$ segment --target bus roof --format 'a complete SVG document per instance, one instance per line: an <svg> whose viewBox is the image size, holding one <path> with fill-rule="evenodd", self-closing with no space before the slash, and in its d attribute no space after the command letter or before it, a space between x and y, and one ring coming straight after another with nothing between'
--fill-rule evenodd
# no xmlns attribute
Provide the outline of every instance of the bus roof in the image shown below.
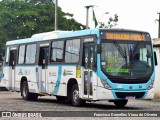
<svg viewBox="0 0 160 120"><path fill-rule="evenodd" d="M34 35L30 38L21 39L9 41L7 41L6 45L11 45L20 44L34 42L43 41L48 40L61 38L74 37L79 36L92 34L96 34L98 32L97 30L99 29L87 29L87 30L73 31L68 32L70 31L65 32L63 31L64 32L59 32L55 33L49 32L40 34L36 34Z"/></svg>
<svg viewBox="0 0 160 120"><path fill-rule="evenodd" d="M57 34L69 32L70 31L61 31L57 30L59 31L53 31L41 33L35 34L30 37L41 37L46 36L57 35Z"/></svg>
<svg viewBox="0 0 160 120"><path fill-rule="evenodd" d="M137 32L141 32L145 33L147 32L133 30L121 29L101 29L95 28L97 29L91 29L76 31L54 31L43 33L33 35L31 38L20 39L18 40L7 41L6 45L13 45L26 43L35 42L49 40L61 38L66 38L80 36L86 35L95 34L99 35L99 30L114 31L128 31Z"/></svg>

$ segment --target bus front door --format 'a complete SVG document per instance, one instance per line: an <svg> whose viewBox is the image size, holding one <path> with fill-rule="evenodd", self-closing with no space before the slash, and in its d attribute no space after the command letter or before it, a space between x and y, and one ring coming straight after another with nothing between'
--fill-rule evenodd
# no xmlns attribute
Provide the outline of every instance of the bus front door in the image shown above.
<svg viewBox="0 0 160 120"><path fill-rule="evenodd" d="M42 93L46 93L47 91L47 83L48 75L47 77L48 68L47 70L48 66L48 59L49 51L49 47L40 47L39 61L39 65L41 68L41 78L40 76L41 80L39 81L40 83L40 90Z"/></svg>
<svg viewBox="0 0 160 120"><path fill-rule="evenodd" d="M94 59L94 44L92 43L86 43L88 44L84 44L84 53L83 57L84 69L84 85L83 83L84 87L84 97L87 98L93 98L93 75Z"/></svg>
<svg viewBox="0 0 160 120"><path fill-rule="evenodd" d="M10 52L10 56L9 59L10 57L9 65L11 69L10 68L11 72L10 70L10 76L11 80L9 80L9 90L13 90L14 92L15 88L15 69L17 58L17 50L11 50Z"/></svg>

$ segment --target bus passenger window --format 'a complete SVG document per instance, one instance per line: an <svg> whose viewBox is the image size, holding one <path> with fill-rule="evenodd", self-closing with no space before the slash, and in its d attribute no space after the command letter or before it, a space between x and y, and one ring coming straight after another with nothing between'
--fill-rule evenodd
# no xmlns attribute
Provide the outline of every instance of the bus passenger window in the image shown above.
<svg viewBox="0 0 160 120"><path fill-rule="evenodd" d="M65 63L77 63L79 60L80 44L80 39L74 39L72 40L67 40L66 44L65 55Z"/></svg>
<svg viewBox="0 0 160 120"><path fill-rule="evenodd" d="M27 45L26 52L26 56L25 63L27 64L31 64L35 63L36 58L35 60L36 54L36 44L30 44L32 45Z"/></svg>
<svg viewBox="0 0 160 120"><path fill-rule="evenodd" d="M23 64L24 63L25 51L25 45L23 45L19 47L19 53L18 64Z"/></svg>
<svg viewBox="0 0 160 120"><path fill-rule="evenodd" d="M9 47L7 47L6 54L6 61L5 61L7 65L9 61Z"/></svg>
<svg viewBox="0 0 160 120"><path fill-rule="evenodd" d="M58 42L53 42L52 44L51 57L51 62L63 62L63 53L64 41L56 41Z"/></svg>

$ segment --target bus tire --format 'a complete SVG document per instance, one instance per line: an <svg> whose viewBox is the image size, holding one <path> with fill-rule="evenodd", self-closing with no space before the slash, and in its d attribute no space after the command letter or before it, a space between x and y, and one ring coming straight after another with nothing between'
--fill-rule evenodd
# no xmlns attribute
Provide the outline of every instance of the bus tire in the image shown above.
<svg viewBox="0 0 160 120"><path fill-rule="evenodd" d="M71 95L71 101L73 106L78 107L85 105L86 101L79 98L79 91L78 86L79 85L75 84L72 86Z"/></svg>
<svg viewBox="0 0 160 120"><path fill-rule="evenodd" d="M38 96L38 94L34 93L30 93L28 88L28 84L27 81L24 81L22 84L21 94L23 99L26 100L37 100Z"/></svg>
<svg viewBox="0 0 160 120"><path fill-rule="evenodd" d="M127 104L128 100L114 100L114 103L116 107L121 108L122 108Z"/></svg>

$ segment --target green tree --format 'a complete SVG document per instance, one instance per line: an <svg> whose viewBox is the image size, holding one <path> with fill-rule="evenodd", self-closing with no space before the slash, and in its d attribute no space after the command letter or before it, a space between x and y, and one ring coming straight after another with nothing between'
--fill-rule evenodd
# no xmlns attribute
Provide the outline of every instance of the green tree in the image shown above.
<svg viewBox="0 0 160 120"><path fill-rule="evenodd" d="M116 14L115 13L114 17L110 17L108 21L107 20L107 24L104 22L99 22L99 28L111 28L117 25L118 19L118 15Z"/></svg>
<svg viewBox="0 0 160 120"><path fill-rule="evenodd" d="M51 31L55 30L54 29L54 18L55 20L54 13L55 7L53 2L51 1L53 0L2 0L0 3L0 9L1 7L0 14L0 48L4 50L4 48L6 41L10 40L26 38L31 37L33 34ZM77 22L74 18L68 19L65 17L68 16L73 17L73 14L63 12L59 6L58 9L58 29L61 30L69 30L67 31L76 30L85 29L85 26Z"/></svg>

